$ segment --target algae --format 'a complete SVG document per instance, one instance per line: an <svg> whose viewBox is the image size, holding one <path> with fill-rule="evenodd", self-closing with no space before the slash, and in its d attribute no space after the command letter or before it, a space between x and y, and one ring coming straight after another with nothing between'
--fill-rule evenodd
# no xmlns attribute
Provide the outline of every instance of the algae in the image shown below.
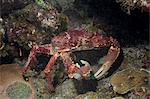
<svg viewBox="0 0 150 99"><path fill-rule="evenodd" d="M9 99L26 99L30 97L32 92L32 90L27 84L19 82L16 82L8 86L8 89L7 87L6 91L8 95Z"/></svg>

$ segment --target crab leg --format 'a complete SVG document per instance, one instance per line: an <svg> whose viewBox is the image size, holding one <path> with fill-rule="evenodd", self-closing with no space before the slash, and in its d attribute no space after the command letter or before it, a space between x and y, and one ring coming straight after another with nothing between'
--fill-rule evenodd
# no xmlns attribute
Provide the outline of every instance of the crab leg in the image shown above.
<svg viewBox="0 0 150 99"><path fill-rule="evenodd" d="M50 44L46 44L48 45L33 45L33 46L30 52L27 62L24 67L23 69L23 73L24 75L29 68L30 68L30 64L37 59L36 58L37 53L51 54L50 53L52 52L50 52L52 48Z"/></svg>
<svg viewBox="0 0 150 99"><path fill-rule="evenodd" d="M119 48L115 48L112 46L111 46L107 55L104 63L101 67L94 75L95 78L98 79L104 75L109 69L116 59L118 57L120 50Z"/></svg>
<svg viewBox="0 0 150 99"><path fill-rule="evenodd" d="M48 54L48 55L54 53L50 51L52 51L52 47L51 44L47 44L45 45L33 45L33 47L31 51L30 52L30 56L29 54L28 60L25 66L24 65L23 74L27 72L26 71L30 68L30 64L36 59L36 55L39 53ZM44 70L45 75L48 82L48 86L50 90L54 90L53 84L52 83L52 79L50 75L49 74L52 69L52 68L56 61L58 56L59 56L57 52L56 54L53 55L50 59L45 69Z"/></svg>
<svg viewBox="0 0 150 99"><path fill-rule="evenodd" d="M94 75L95 78L98 79L104 75L110 68L111 66L115 61L119 55L120 51L120 48L118 43L115 39L111 38L110 37L111 46L109 50L108 49L108 54L107 54L105 59L104 62L104 63L100 68Z"/></svg>
<svg viewBox="0 0 150 99"><path fill-rule="evenodd" d="M44 70L45 75L48 82L48 88L52 91L54 91L53 83L51 82L53 82L51 76L50 77L50 72L52 69L52 68L54 65L59 55L58 54L57 52L56 54L51 57L45 69Z"/></svg>
<svg viewBox="0 0 150 99"><path fill-rule="evenodd" d="M30 67L30 65L36 58L36 53L37 55L36 50L36 46L33 46L33 47L30 52L28 59L24 67L23 66L23 70L22 73L25 74Z"/></svg>
<svg viewBox="0 0 150 99"><path fill-rule="evenodd" d="M117 40L112 38L113 37L98 36L93 36L93 40L92 38L93 42L92 40L93 44L97 43L95 44L98 45L100 47L106 47L110 46L110 49L109 49L105 59L104 62L104 63L100 68L94 75L94 76L96 79L100 79L109 69L114 62L117 58L119 56L120 50L120 46Z"/></svg>

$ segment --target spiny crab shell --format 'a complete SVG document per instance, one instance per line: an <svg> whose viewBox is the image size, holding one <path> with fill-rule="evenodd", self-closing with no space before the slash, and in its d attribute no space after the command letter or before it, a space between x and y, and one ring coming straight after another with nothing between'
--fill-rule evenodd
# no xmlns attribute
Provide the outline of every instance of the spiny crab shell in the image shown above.
<svg viewBox="0 0 150 99"><path fill-rule="evenodd" d="M33 47L31 51L27 62L24 67L23 71L23 75L29 69L30 65L35 58L38 53L48 54L52 55L52 56L44 70L44 72L48 81L50 89L52 89L52 80L49 74L51 72L52 68L56 61L58 57L61 57L65 66L66 67L69 78L82 79L87 77L88 76L89 76L91 70L90 65L87 61L83 60L81 60L81 63L85 65L85 66L80 67L76 62L75 64L70 55L73 51L91 50L95 48L110 47L107 54L103 64L100 68L93 76L97 79L101 78L109 69L114 62L117 58L120 52L120 46L117 40L111 37L108 37L100 34L96 32L88 32L81 30L68 30L70 31L63 32L53 38L52 37L51 44L41 45L33 45Z"/></svg>

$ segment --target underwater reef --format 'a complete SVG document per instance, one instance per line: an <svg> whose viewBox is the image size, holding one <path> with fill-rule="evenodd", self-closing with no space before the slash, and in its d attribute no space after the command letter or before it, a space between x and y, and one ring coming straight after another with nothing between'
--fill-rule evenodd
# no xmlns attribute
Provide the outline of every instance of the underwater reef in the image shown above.
<svg viewBox="0 0 150 99"><path fill-rule="evenodd" d="M91 0L18 0L2 0L1 4L0 29L0 99L150 99L150 59L149 32L149 16L150 2L146 0ZM56 58L57 54L51 56L51 53L55 53L57 51L59 55L56 60L51 71L48 75L51 76L54 90L50 92L49 86L49 82L45 73L45 68L48 63L50 58ZM113 63L104 75L100 79L96 79L94 74L104 62L108 66L107 60ZM68 72L64 63L69 64L76 65L75 69L69 68L71 73L77 71L76 73L68 76ZM95 47L96 45L100 44L98 36L96 33L102 34L101 38L105 36L111 39L101 39L102 45L106 45L99 48ZM28 70L23 75L23 68L27 62L31 62ZM36 45L44 45L46 44L50 44L54 45L48 49L43 49L43 47ZM36 56L34 55L27 57L32 54L33 48L38 49ZM58 44L65 48L65 50L60 49L57 47L53 47ZM73 45L78 45L78 50L74 50ZM77 43L76 38L81 38ZM107 53L112 54L107 58ZM33 56L33 61L29 61L28 59L32 59ZM86 50L92 46L91 50ZM83 68L79 72L78 68ZM82 37L83 30L85 34ZM83 47L79 47L79 45L84 45ZM114 59L110 58L116 55ZM78 79L69 79L74 77ZM90 40L94 42L91 44ZM110 42L114 42L113 43L109 45ZM43 46L46 48L49 46ZM74 32L67 32L72 31Z"/></svg>
<svg viewBox="0 0 150 99"><path fill-rule="evenodd" d="M22 79L21 67L17 66L19 65L13 64L3 64L5 65L1 65L0 68L0 74L1 72L0 77L0 98L5 99L24 99L31 98L33 99L34 97L34 90L35 90L31 83L24 81L23 77Z"/></svg>

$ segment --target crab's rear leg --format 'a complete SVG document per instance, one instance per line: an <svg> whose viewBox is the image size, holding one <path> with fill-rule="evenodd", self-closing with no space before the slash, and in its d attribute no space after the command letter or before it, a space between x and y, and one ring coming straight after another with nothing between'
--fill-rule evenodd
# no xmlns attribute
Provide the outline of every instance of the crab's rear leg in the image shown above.
<svg viewBox="0 0 150 99"><path fill-rule="evenodd" d="M103 64L100 68L94 75L94 76L96 79L100 79L110 68L111 66L115 61L119 55L120 51L120 46L117 40L112 38L111 36L109 40L108 41L110 42L110 46L111 44L109 51L108 49L108 54L107 54Z"/></svg>

